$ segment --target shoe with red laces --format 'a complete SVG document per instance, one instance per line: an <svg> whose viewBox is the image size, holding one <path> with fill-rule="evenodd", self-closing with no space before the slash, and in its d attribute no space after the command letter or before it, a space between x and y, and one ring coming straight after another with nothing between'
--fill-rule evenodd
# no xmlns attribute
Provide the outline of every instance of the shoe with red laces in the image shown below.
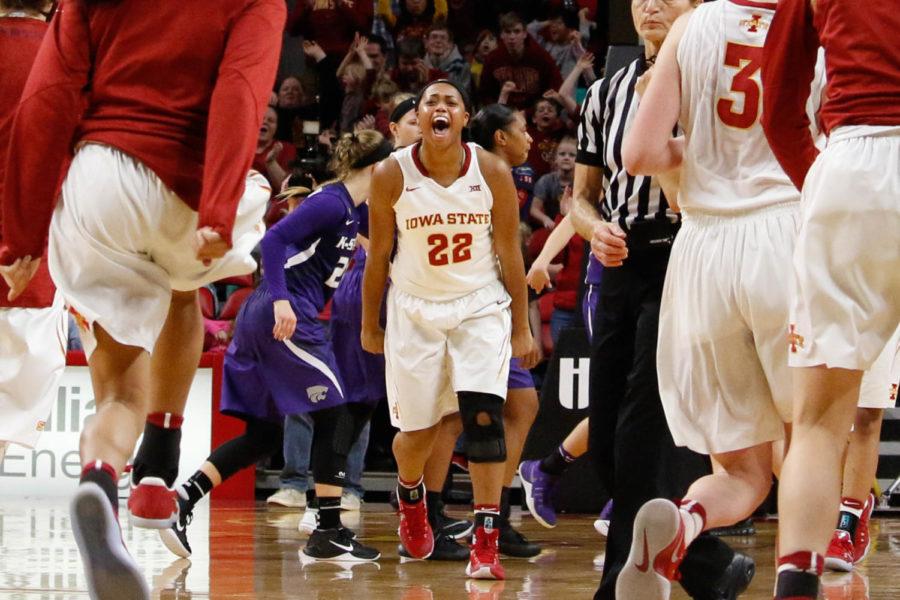
<svg viewBox="0 0 900 600"><path fill-rule="evenodd" d="M169 529L177 522L179 512L176 491L168 487L162 479L154 477L144 477L137 485L133 484L128 502L131 523L138 527L154 529Z"/></svg>
<svg viewBox="0 0 900 600"><path fill-rule="evenodd" d="M405 502L398 493L398 499L399 507L398 512L400 519L398 531L401 543L413 559L426 559L431 555L434 549L434 536L428 520L426 500L423 493L419 501L412 503Z"/></svg>
<svg viewBox="0 0 900 600"><path fill-rule="evenodd" d="M871 545L871 538L869 532L869 522L876 503L876 498L874 494L870 493L867 499L861 516L858 522L856 532L853 541L853 548L854 552L853 559L854 564L861 562L867 555Z"/></svg>
<svg viewBox="0 0 900 600"><path fill-rule="evenodd" d="M679 567L686 551L684 540L685 527L679 509L673 502L663 499L654 499L644 504L636 515L633 527L633 539L630 553L626 563L619 575L616 586L616 597L631 600L666 600L670 597L671 581L680 579Z"/></svg>
<svg viewBox="0 0 900 600"><path fill-rule="evenodd" d="M466 569L467 576L474 579L488 579L501 580L505 579L505 571L500 563L499 554L499 528L487 529L483 527L478 527L475 532L474 539L470 552L469 562Z"/></svg>
<svg viewBox="0 0 900 600"><path fill-rule="evenodd" d="M836 529L829 544L824 561L825 568L830 570L848 572L852 570L853 566L854 546L849 532L841 529Z"/></svg>

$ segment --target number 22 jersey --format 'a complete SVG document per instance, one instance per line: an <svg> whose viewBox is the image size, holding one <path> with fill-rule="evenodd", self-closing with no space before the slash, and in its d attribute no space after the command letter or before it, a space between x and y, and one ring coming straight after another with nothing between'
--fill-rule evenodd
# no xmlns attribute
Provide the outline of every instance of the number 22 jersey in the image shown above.
<svg viewBox="0 0 900 600"><path fill-rule="evenodd" d="M391 268L391 283L407 294L432 301L450 301L472 293L500 279L499 265L493 248L492 217L493 196L479 168L475 144L463 144L464 158L459 177L450 185L445 187L432 180L419 157L420 143L396 151L392 155L399 165L403 176L403 189L394 206L398 234L397 249Z"/></svg>
<svg viewBox="0 0 900 600"><path fill-rule="evenodd" d="M686 141L679 205L689 213L693 210L723 214L742 212L800 199L799 194L773 155L760 124L762 104L761 64L765 39L775 11L776 2L761 0L724 0L703 4L693 11L677 51L677 59L681 73L682 100L680 122L685 132ZM807 107L813 124L823 79L821 60Z"/></svg>

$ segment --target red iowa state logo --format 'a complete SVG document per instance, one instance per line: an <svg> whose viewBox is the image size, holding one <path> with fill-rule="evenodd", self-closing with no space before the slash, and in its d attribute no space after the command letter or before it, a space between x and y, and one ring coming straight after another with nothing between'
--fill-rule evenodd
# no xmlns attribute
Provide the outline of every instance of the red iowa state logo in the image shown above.
<svg viewBox="0 0 900 600"><path fill-rule="evenodd" d="M755 33L761 30L766 31L769 27L769 21L764 21L762 15L753 14L750 19L745 19L740 21L740 27L746 27L748 32Z"/></svg>
<svg viewBox="0 0 900 600"><path fill-rule="evenodd" d="M795 354L798 350L798 347L803 349L804 345L804 337L796 332L796 328L794 324L789 325L789 332L787 336L787 339L790 346L790 351Z"/></svg>

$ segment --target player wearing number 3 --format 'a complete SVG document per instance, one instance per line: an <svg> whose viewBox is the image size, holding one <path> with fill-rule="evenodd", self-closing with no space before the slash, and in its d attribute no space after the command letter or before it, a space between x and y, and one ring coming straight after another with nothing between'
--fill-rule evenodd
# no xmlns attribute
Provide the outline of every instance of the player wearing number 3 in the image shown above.
<svg viewBox="0 0 900 600"><path fill-rule="evenodd" d="M518 201L508 166L503 161L473 144L461 144L461 132L469 118L464 94L448 81L437 81L423 88L417 103L422 142L398 151L376 168L372 185L369 259L364 273L362 339L365 350L385 353L387 391L392 421L400 430L392 443L399 470L400 539L412 558L427 558L435 547L428 520L422 471L441 422L458 412L463 422L474 492L476 527L467 575L478 578L504 578L497 553L499 504L506 457L502 416L510 356L523 356L533 347L528 323L526 285L518 235ZM391 287L389 294L386 332L377 324L396 231L398 249L390 267Z"/></svg>
<svg viewBox="0 0 900 600"><path fill-rule="evenodd" d="M657 360L661 398L675 443L712 456L719 467L713 473L694 482L679 505L663 499L650 500L636 515L631 553L617 583L617 598L647 600L666 598L686 548L705 529L728 525L750 516L770 491L773 460L771 442L782 439L791 416L791 378L787 363L788 297L791 261L799 219L799 194L772 154L759 122L762 94L760 75L762 48L777 2L731 0L705 4L679 18L666 40L622 154L628 172L654 175L682 166L679 201L684 223L673 246L661 303ZM672 139L671 132L678 122L685 132L684 140Z"/></svg>

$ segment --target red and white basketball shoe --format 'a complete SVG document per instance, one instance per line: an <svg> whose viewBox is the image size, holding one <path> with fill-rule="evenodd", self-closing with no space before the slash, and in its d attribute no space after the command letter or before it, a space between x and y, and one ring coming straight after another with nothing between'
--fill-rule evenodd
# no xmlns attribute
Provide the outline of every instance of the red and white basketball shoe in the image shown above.
<svg viewBox="0 0 900 600"><path fill-rule="evenodd" d="M179 511L176 491L168 487L161 478L153 477L145 477L136 485L132 484L131 492L127 503L130 514L130 520L132 524L138 527L154 529L167 529L173 526L178 518Z"/></svg>
<svg viewBox="0 0 900 600"><path fill-rule="evenodd" d="M661 499L653 499L644 504L638 512L634 521L632 547L626 563L619 575L616 586L616 597L631 600L666 600L670 597L671 581L676 580L680 577L678 570L687 548L684 542L685 528L679 508L669 500Z"/></svg>
<svg viewBox="0 0 900 600"><path fill-rule="evenodd" d="M500 529L493 527L489 529L483 527L477 527L474 534L474 538L466 571L467 576L474 579L488 579L501 580L505 579L505 571L500 563L499 554L499 539Z"/></svg>
<svg viewBox="0 0 900 600"><path fill-rule="evenodd" d="M850 572L853 568L854 556L854 546L853 541L849 532L842 529L836 529L829 544L824 561L825 568L836 571Z"/></svg>
<svg viewBox="0 0 900 600"><path fill-rule="evenodd" d="M875 494L870 492L868 497L864 506L863 512L859 520L853 542L853 547L854 551L853 560L854 564L858 563L865 559L871 546L871 539L869 531L869 527L870 519L877 501Z"/></svg>
<svg viewBox="0 0 900 600"><path fill-rule="evenodd" d="M410 503L405 502L400 496L399 491L397 495L399 507L398 512L400 519L398 533L401 543L412 558L425 559L431 555L434 549L434 535L428 520L426 499L424 495L425 486L420 484L421 499L416 502Z"/></svg>

